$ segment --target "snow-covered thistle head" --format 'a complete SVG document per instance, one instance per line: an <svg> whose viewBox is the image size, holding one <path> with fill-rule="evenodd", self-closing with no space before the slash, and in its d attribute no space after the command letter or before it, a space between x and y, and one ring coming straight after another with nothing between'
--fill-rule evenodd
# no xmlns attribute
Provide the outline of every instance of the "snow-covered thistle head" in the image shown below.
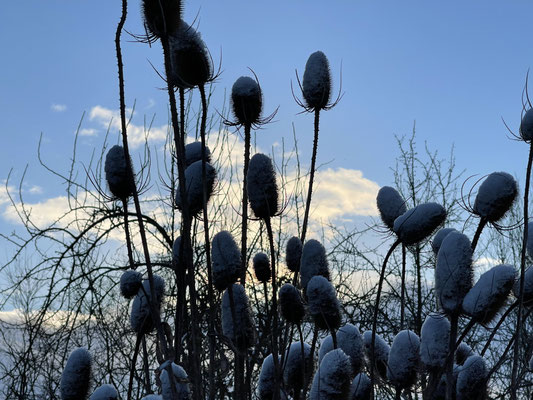
<svg viewBox="0 0 533 400"><path fill-rule="evenodd" d="M363 373L357 374L352 382L349 400L371 400L371 380L367 375Z"/></svg>
<svg viewBox="0 0 533 400"><path fill-rule="evenodd" d="M138 291L142 284L142 275L140 272L133 270L126 270L122 275L120 279L120 291L123 297L130 299L136 295Z"/></svg>
<svg viewBox="0 0 533 400"><path fill-rule="evenodd" d="M85 348L81 347L76 349L71 353L63 370L60 383L61 400L82 400L86 399L90 388L91 376L92 358L90 352Z"/></svg>
<svg viewBox="0 0 533 400"><path fill-rule="evenodd" d="M524 283L523 302L526 307L530 307L533 306L533 267L531 266L526 269L524 276ZM522 278L518 277L513 287L513 293L516 298L519 298L520 292L520 282Z"/></svg>
<svg viewBox="0 0 533 400"><path fill-rule="evenodd" d="M407 211L394 221L393 230L396 234L401 242L406 245L413 245L423 240L433 233L444 221L446 217L446 210L440 205L436 203L423 203Z"/></svg>
<svg viewBox="0 0 533 400"><path fill-rule="evenodd" d="M456 229L452 228L441 228L435 235L433 239L431 244L434 254L437 255L443 240L450 233L454 231L456 231Z"/></svg>
<svg viewBox="0 0 533 400"><path fill-rule="evenodd" d="M200 160L191 164L185 171L186 192L190 211L193 216L201 212L203 208L203 194L202 171L202 163ZM206 172L207 192L207 200L208 202L213 192L216 178L216 170L211 164L206 163L205 168ZM178 185L176 190L175 199L175 204L178 209L182 211L182 203L180 185Z"/></svg>
<svg viewBox="0 0 533 400"><path fill-rule="evenodd" d="M516 275L514 267L509 265L497 265L481 275L479 279L466 295L463 301L463 309L466 314L470 316L478 323L485 324L491 321L504 304L508 297L515 282Z"/></svg>
<svg viewBox="0 0 533 400"><path fill-rule="evenodd" d="M306 293L308 300L308 312L312 317L317 328L325 330L333 330L339 328L341 321L341 316L340 305L336 295L335 289L331 283L325 277L318 275L311 278L307 286Z"/></svg>
<svg viewBox="0 0 533 400"><path fill-rule="evenodd" d="M276 176L271 158L264 154L257 153L250 159L247 177L247 190L250 206L257 218L266 219L275 216L279 209L278 202L278 189L276 181Z"/></svg>
<svg viewBox="0 0 533 400"><path fill-rule="evenodd" d="M175 391L177 395L177 400L189 400L191 397L191 395L188 376L185 370L180 366L172 362L171 366L174 377L175 387ZM166 366L171 361L167 361L160 366L161 373L160 377L162 393L162 400L169 400L173 399L172 394L172 389Z"/></svg>
<svg viewBox="0 0 533 400"><path fill-rule="evenodd" d="M242 76L236 80L232 87L231 100L233 113L237 124L246 126L249 125L249 126L260 123L260 119L262 110L262 105L263 101L261 88L257 80L247 76Z"/></svg>
<svg viewBox="0 0 533 400"><path fill-rule="evenodd" d="M192 164L197 161L202 161L202 142L196 141L185 145L185 163L187 168ZM206 145L205 150L206 156L206 160L209 164L211 161L211 153L210 149Z"/></svg>
<svg viewBox="0 0 533 400"><path fill-rule="evenodd" d="M142 0L142 11L144 19L144 23L149 35L149 39L165 37L178 29L181 23L182 5L181 0Z"/></svg>
<svg viewBox="0 0 533 400"><path fill-rule="evenodd" d="M254 256L253 261L253 266L256 278L261 282L265 283L269 281L271 277L271 273L270 262L269 257L264 252L259 252Z"/></svg>
<svg viewBox="0 0 533 400"><path fill-rule="evenodd" d="M437 313L430 313L426 318L421 330L420 347L420 357L423 364L430 369L440 368L444 367L448 353L450 329L450 322L444 315Z"/></svg>
<svg viewBox="0 0 533 400"><path fill-rule="evenodd" d="M272 354L269 354L263 361L259 378L258 382L257 393L259 400L270 400L274 398L275 380L275 371L274 362Z"/></svg>
<svg viewBox="0 0 533 400"><path fill-rule="evenodd" d="M379 190L376 201L380 216L385 225L391 230L392 230L396 219L407 211L405 201L396 189L388 186L384 186Z"/></svg>
<svg viewBox="0 0 533 400"><path fill-rule="evenodd" d="M394 386L401 389L407 388L413 385L416 381L420 358L419 354L420 348L420 342L419 338L414 332L407 330L403 330L398 333L394 339L390 351L388 361L387 377Z"/></svg>
<svg viewBox="0 0 533 400"><path fill-rule="evenodd" d="M217 289L222 291L235 282L238 278L241 267L241 252L237 244L229 231L221 231L214 236L212 242L211 255L212 253L212 264L213 284Z"/></svg>
<svg viewBox="0 0 533 400"><path fill-rule="evenodd" d="M457 400L481 400L485 398L486 390L487 367L485 361L481 356L475 355L469 357L459 371L456 387Z"/></svg>
<svg viewBox="0 0 533 400"><path fill-rule="evenodd" d="M285 258L286 264L289 270L293 272L298 272L300 269L300 262L302 254L302 243L299 237L293 236L287 241L286 250L286 254Z"/></svg>
<svg viewBox="0 0 533 400"><path fill-rule="evenodd" d="M466 360L466 359L472 355L474 355L474 353L472 349L469 345L464 342L461 342L457 347L455 354L455 361L457 365L462 366Z"/></svg>
<svg viewBox="0 0 533 400"><path fill-rule="evenodd" d="M380 335L376 333L375 338L375 350L374 354L376 360L372 361L371 345L372 339L372 331L368 330L363 333L363 341L367 357L374 366L379 375L383 378L385 378L387 369L388 357L389 357L390 347Z"/></svg>
<svg viewBox="0 0 533 400"><path fill-rule="evenodd" d="M283 377L286 387L290 390L297 392L303 389L304 381L304 365L305 369L306 380L309 385L313 371L314 359L310 345L303 343L305 359L305 364L302 363L302 349L301 342L294 342L290 345L288 353L287 360L283 373Z"/></svg>
<svg viewBox="0 0 533 400"><path fill-rule="evenodd" d="M470 241L466 235L458 232L451 232L443 240L437 257L437 261L435 273L435 286L436 294L442 308L450 315L461 313L463 300L466 295L472 286L473 273L472 260L472 250Z"/></svg>
<svg viewBox="0 0 533 400"><path fill-rule="evenodd" d="M524 114L522 118L519 131L520 135L520 136L524 141L530 143L533 138L533 108L529 108Z"/></svg>
<svg viewBox="0 0 533 400"><path fill-rule="evenodd" d="M254 325L252 317L252 312L250 307L248 298L242 285L235 284L231 285L235 310L235 321L233 321L232 314L229 287L224 293L222 300L222 327L224 335L230 339L239 349L251 347L254 342Z"/></svg>
<svg viewBox="0 0 533 400"><path fill-rule="evenodd" d="M328 59L323 52L318 51L311 54L307 61L303 78L302 87L302 92L306 108L309 110L318 110L327 108L331 95L331 77Z"/></svg>
<svg viewBox="0 0 533 400"><path fill-rule="evenodd" d="M112 385L108 384L104 384L97 388L90 397L89 400L119 400L118 392L117 391Z"/></svg>
<svg viewBox="0 0 533 400"><path fill-rule="evenodd" d="M511 207L518 194L518 185L514 178L509 174L505 172L494 172L487 176L487 177L480 186L473 207L473 213L489 222L494 223L500 220Z"/></svg>
<svg viewBox="0 0 533 400"><path fill-rule="evenodd" d="M114 197L124 200L131 196L134 192L135 186L131 163L129 169L128 167L123 147L115 144L108 152L106 156L104 168L106 180L110 191Z"/></svg>
<svg viewBox="0 0 533 400"><path fill-rule="evenodd" d="M138 333L150 333L154 328L154 322L151 313L151 308L148 300L151 296L149 280L145 279L142 284L142 286L133 300L130 317L130 323L133 330ZM153 275L154 289L156 298L155 301L155 308L159 313L165 292L165 284L164 279L157 275Z"/></svg>
<svg viewBox="0 0 533 400"><path fill-rule="evenodd" d="M303 247L300 265L300 282L305 291L310 279L318 274L329 280L330 276L325 248L318 240L312 239L307 241Z"/></svg>
<svg viewBox="0 0 533 400"><path fill-rule="evenodd" d="M314 377L310 393L309 400L348 400L349 398L352 375L351 365L349 357L340 349L336 349L326 354L322 360L318 369Z"/></svg>
<svg viewBox="0 0 533 400"><path fill-rule="evenodd" d="M338 347L344 351L350 358L352 367L352 371L354 375L360 372L363 365L364 357L364 346L362 337L357 327L349 323L339 328L336 334ZM319 361L320 363L325 355L334 348L331 335L328 335L322 342L319 351Z"/></svg>
<svg viewBox="0 0 533 400"><path fill-rule="evenodd" d="M287 320L287 322L299 325L302 321L305 315L305 309L303 301L300 292L296 287L289 283L285 283L279 291L279 304L282 316Z"/></svg>

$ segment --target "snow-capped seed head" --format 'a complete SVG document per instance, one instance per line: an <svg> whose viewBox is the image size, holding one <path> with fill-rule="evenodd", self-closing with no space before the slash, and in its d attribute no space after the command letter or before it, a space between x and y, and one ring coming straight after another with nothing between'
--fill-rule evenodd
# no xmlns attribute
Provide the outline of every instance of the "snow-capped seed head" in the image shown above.
<svg viewBox="0 0 533 400"><path fill-rule="evenodd" d="M187 168L192 164L197 161L202 161L202 142L196 141L185 145L185 163ZM206 162L209 163L211 162L211 153L210 148L206 146L205 150L206 156Z"/></svg>
<svg viewBox="0 0 533 400"><path fill-rule="evenodd" d="M329 280L330 276L325 248L318 240L312 239L307 241L303 247L300 265L300 282L305 291L310 279L318 274Z"/></svg>
<svg viewBox="0 0 533 400"><path fill-rule="evenodd" d="M179 236L174 240L172 251L174 268L178 269L181 265L179 252L180 252L181 241L181 237Z"/></svg>
<svg viewBox="0 0 533 400"><path fill-rule="evenodd" d="M170 43L171 65L172 69L170 79L171 83L181 89L187 89L198 86L201 86L213 79L213 68L210 55L206 46L200 35L195 29L184 22L182 22L180 26L170 37Z"/></svg>
<svg viewBox="0 0 533 400"><path fill-rule="evenodd" d="M352 367L352 371L354 375L360 372L363 365L364 357L363 339L357 327L349 323L348 323L341 327L336 332L338 348L342 349L350 358ZM319 361L320 363L325 355L334 348L331 335L328 335L322 342L319 351Z"/></svg>
<svg viewBox="0 0 533 400"><path fill-rule="evenodd" d="M288 241L286 247L286 254L285 258L286 264L289 270L293 272L298 272L300 269L300 262L302 254L302 243L299 237L293 236Z"/></svg>
<svg viewBox="0 0 533 400"><path fill-rule="evenodd" d="M211 254L212 256L212 265L213 283L217 290L223 290L235 282L238 278L241 267L241 252L237 244L229 231L221 231L214 236L212 242Z"/></svg>
<svg viewBox="0 0 533 400"><path fill-rule="evenodd" d="M390 347L380 335L376 333L375 338L375 359L373 363L378 373L382 378L386 377L387 366L390 349ZM372 341L372 331L368 330L363 333L363 341L367 358L372 361L371 343Z"/></svg>
<svg viewBox="0 0 533 400"><path fill-rule="evenodd" d="M523 302L526 307L530 307L533 306L533 267L531 266L526 269L524 276L524 283ZM521 277L519 277L516 280L512 290L514 295L518 300L520 291L520 285Z"/></svg>
<svg viewBox="0 0 533 400"><path fill-rule="evenodd" d="M270 400L274 397L275 379L275 373L274 362L272 354L269 354L263 361L259 377L257 391L258 398L261 400Z"/></svg>
<svg viewBox="0 0 533 400"><path fill-rule="evenodd" d="M371 400L371 380L367 375L363 373L357 374L352 382L349 400Z"/></svg>
<svg viewBox="0 0 533 400"><path fill-rule="evenodd" d="M479 279L466 295L463 301L463 309L466 314L470 316L478 323L485 324L491 321L504 304L508 297L515 282L516 275L514 267L509 265L497 265L481 275Z"/></svg>
<svg viewBox="0 0 533 400"><path fill-rule="evenodd" d="M388 186L383 186L378 192L377 199L377 206L382 220L389 229L392 230L396 219L407 211L405 201L396 189Z"/></svg>
<svg viewBox="0 0 533 400"><path fill-rule="evenodd" d="M478 399L480 400L485 398L486 389L487 367L484 358L477 355L474 355L469 357L461 368L458 374L456 388L457 400L474 400Z"/></svg>
<svg viewBox="0 0 533 400"><path fill-rule="evenodd" d="M142 284L142 275L140 272L133 270L126 270L122 275L120 279L120 289L122 296L126 298L126 299L130 299L136 295L138 291Z"/></svg>
<svg viewBox="0 0 533 400"><path fill-rule="evenodd" d="M97 388L90 397L89 400L117 400L119 399L117 390L111 385L109 384L104 384Z"/></svg>
<svg viewBox="0 0 533 400"><path fill-rule="evenodd" d="M341 349L336 349L326 354L322 360L318 369L314 377L310 393L309 400L347 400L350 393L350 389L352 378L352 373L350 359Z"/></svg>
<svg viewBox="0 0 533 400"><path fill-rule="evenodd" d="M189 400L191 397L191 395L188 376L185 370L180 366L172 362L171 366L174 377L175 387L175 391L177 395L177 400ZM162 368L160 376L162 395L162 400L169 400L173 399L172 394L172 389L170 380L168 375L167 368Z"/></svg>
<svg viewBox="0 0 533 400"><path fill-rule="evenodd" d="M115 144L108 152L106 156L104 168L106 180L110 191L114 197L124 200L132 195L135 189L135 185L130 163L130 168L128 168L123 147Z"/></svg>
<svg viewBox="0 0 533 400"><path fill-rule="evenodd" d="M233 321L232 314L229 287L224 293L222 301L222 327L224 335L230 339L239 349L247 348L253 345L254 341L254 324L248 298L242 285L235 284L231 285L233 298L233 302L235 307L235 322Z"/></svg>
<svg viewBox="0 0 533 400"><path fill-rule="evenodd" d="M441 228L435 235L431 244L434 254L437 255L443 240L450 233L454 231L456 231L456 229L452 228Z"/></svg>
<svg viewBox="0 0 533 400"><path fill-rule="evenodd" d="M251 125L259 122L262 109L262 94L260 86L256 80L247 76L242 76L234 82L232 89L231 97L233 114L240 125Z"/></svg>
<svg viewBox="0 0 533 400"><path fill-rule="evenodd" d="M340 304L337 298L335 289L331 283L327 279L318 275L311 278L307 286L306 293L308 300L308 309L309 313L313 318L315 324L319 329L328 330L338 329L341 322Z"/></svg>
<svg viewBox="0 0 533 400"><path fill-rule="evenodd" d="M440 205L436 203L423 203L407 211L394 221L393 230L396 234L401 242L406 245L413 245L423 240L433 233L444 221L446 217L446 210Z"/></svg>
<svg viewBox="0 0 533 400"><path fill-rule="evenodd" d="M138 333L150 333L154 328L154 322L151 313L151 308L148 300L151 296L149 280L145 279L142 284L142 286L133 300L130 317L130 323L133 330ZM165 284L164 279L157 275L153 275L155 297L155 306L158 312L160 312L161 305L165 294Z"/></svg>
<svg viewBox="0 0 533 400"><path fill-rule="evenodd" d="M311 54L307 61L303 78L302 87L302 91L306 106L310 109L317 110L326 108L329 102L331 95L331 77L328 59L323 52L318 51Z"/></svg>
<svg viewBox="0 0 533 400"><path fill-rule="evenodd" d="M527 110L522 118L519 131L522 139L527 142L531 142L533 138L533 109L531 108Z"/></svg>
<svg viewBox="0 0 533 400"><path fill-rule="evenodd" d="M303 389L304 382L304 378L303 374L305 369L306 380L309 385L313 372L314 358L309 345L305 343L303 344L304 350L303 352L305 356L305 366L302 362L302 349L301 342L297 342L294 342L290 345L286 365L283 372L283 377L286 387L290 390L299 391Z"/></svg>
<svg viewBox="0 0 533 400"><path fill-rule="evenodd" d="M436 313L430 313L426 318L421 330L420 351L420 357L423 364L430 368L442 368L445 364L448 353L450 329L450 323L444 315Z"/></svg>
<svg viewBox="0 0 533 400"><path fill-rule="evenodd" d="M296 287L289 283L285 283L279 291L279 304L282 316L289 322L297 325L301 323L305 315L305 309L303 301L300 292Z"/></svg>
<svg viewBox="0 0 533 400"><path fill-rule="evenodd" d="M274 168L271 159L266 154L257 153L250 159L247 177L247 190L250 206L257 218L266 219L275 215L278 211L278 190Z"/></svg>
<svg viewBox="0 0 533 400"><path fill-rule="evenodd" d="M420 342L419 338L414 332L407 330L403 330L398 333L394 339L390 351L388 361L387 378L395 387L403 389L410 387L416 382L420 358L419 354L420 348Z"/></svg>
<svg viewBox="0 0 533 400"><path fill-rule="evenodd" d="M496 222L501 219L504 215L511 207L518 193L518 186L516 181L510 174L503 172L494 172L489 175L480 186L473 207L473 213L490 222Z"/></svg>
<svg viewBox="0 0 533 400"><path fill-rule="evenodd" d="M473 272L471 243L467 236L458 232L451 232L443 240L437 257L437 261L435 273L435 286L436 294L441 306L446 313L450 314L457 314L461 312L463 300L467 293L472 287Z"/></svg>
<svg viewBox="0 0 533 400"><path fill-rule="evenodd" d="M90 352L85 348L81 347L76 349L71 353L63 370L60 383L61 400L82 400L86 399L90 388L91 376L92 358Z"/></svg>
<svg viewBox="0 0 533 400"><path fill-rule="evenodd" d="M455 358L456 362L457 365L462 366L466 360L466 359L472 355L474 355L474 353L472 349L469 345L464 342L461 342L457 347L455 354Z"/></svg>
<svg viewBox="0 0 533 400"><path fill-rule="evenodd" d="M202 171L202 163L200 160L191 164L185 171L186 190L190 212L195 215L201 212L203 208L203 194ZM206 172L207 192L207 200L208 202L213 192L216 178L216 170L211 164L206 163L205 168ZM175 204L178 209L182 211L182 205L180 187L178 183L175 196Z"/></svg>
<svg viewBox="0 0 533 400"><path fill-rule="evenodd" d="M142 0L142 8L145 26L150 34L156 37L165 37L178 29L180 25L182 10L182 4L181 0Z"/></svg>
<svg viewBox="0 0 533 400"><path fill-rule="evenodd" d="M269 281L271 277L271 273L270 262L269 257L264 252L259 252L254 256L253 261L253 266L256 277L260 282L265 283Z"/></svg>

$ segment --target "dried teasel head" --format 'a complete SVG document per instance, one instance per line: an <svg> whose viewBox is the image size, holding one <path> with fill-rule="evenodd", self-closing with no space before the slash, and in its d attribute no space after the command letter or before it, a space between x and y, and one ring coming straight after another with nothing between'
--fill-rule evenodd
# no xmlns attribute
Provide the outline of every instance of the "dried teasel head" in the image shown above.
<svg viewBox="0 0 533 400"><path fill-rule="evenodd" d="M90 388L91 380L92 358L90 352L85 348L81 347L76 349L71 353L63 370L60 383L61 400L82 400L86 399Z"/></svg>
<svg viewBox="0 0 533 400"><path fill-rule="evenodd" d="M488 372L486 362L483 357L477 355L473 355L468 358L460 369L457 377L456 390L457 400L481 400L486 398L485 395L487 387L487 379Z"/></svg>
<svg viewBox="0 0 533 400"><path fill-rule="evenodd" d="M375 343L374 360L372 360L371 341L372 343L372 331L368 330L363 333L363 341L365 348L366 355L371 364L373 364L376 371L382 379L386 377L387 369L388 358L389 358L390 347L380 335L376 333L375 338Z"/></svg>
<svg viewBox="0 0 533 400"><path fill-rule="evenodd" d="M191 397L191 393L189 383L189 379L187 374L183 367L174 363L171 363L171 368L174 376L175 390L177 395L177 399L182 400L189 400ZM161 370L160 377L162 393L162 399L173 399L172 392L171 381L170 381L167 370L167 366L170 361L167 361L158 368Z"/></svg>
<svg viewBox="0 0 533 400"><path fill-rule="evenodd" d="M223 334L230 339L237 348L242 349L249 348L254 344L255 338L254 323L248 297L243 286L238 284L233 284L225 290L222 300L222 326ZM230 288L232 292L235 316L235 322L233 319L231 307Z"/></svg>
<svg viewBox="0 0 533 400"><path fill-rule="evenodd" d="M262 93L260 86L256 79L246 76L242 76L236 80L232 87L231 100L233 113L237 123L240 125L249 126L260 123L263 104Z"/></svg>
<svg viewBox="0 0 533 400"><path fill-rule="evenodd" d="M350 358L340 349L335 349L326 354L322 360L318 369L314 377L309 397L309 400L325 400L348 399L352 380L352 372Z"/></svg>
<svg viewBox="0 0 533 400"><path fill-rule="evenodd" d="M296 287L289 283L285 283L279 291L279 304L282 316L290 323L297 324L295 325L301 324L305 315L305 309L302 297L299 290Z"/></svg>
<svg viewBox="0 0 533 400"><path fill-rule="evenodd" d="M270 261L266 253L260 252L254 256L253 261L253 266L256 277L259 282L265 283L269 281L271 277Z"/></svg>
<svg viewBox="0 0 533 400"><path fill-rule="evenodd" d="M285 261L287 266L290 271L294 272L298 272L300 269L300 262L302 254L302 243L299 237L293 236L288 241L286 247L286 252ZM533 238L533 232L532 235Z"/></svg>
<svg viewBox="0 0 533 400"><path fill-rule="evenodd" d="M336 332L338 348L341 348L350 358L353 375L359 374L364 364L364 350L363 339L357 327L349 323L348 323L341 327ZM321 362L324 356L334 348L332 336L328 335L321 343L319 351L319 362Z"/></svg>
<svg viewBox="0 0 533 400"><path fill-rule="evenodd" d="M341 315L340 304L337 298L335 289L331 283L327 279L322 276L317 275L310 279L306 289L306 293L308 300L308 312L313 319L316 327L323 330L335 330L339 328L342 319Z"/></svg>
<svg viewBox="0 0 533 400"><path fill-rule="evenodd" d="M518 192L518 186L516 181L510 174L503 172L494 172L487 176L487 177L480 186L477 194L473 208L473 213L479 216L489 222L494 223L500 220L511 207L516 199Z"/></svg>
<svg viewBox="0 0 533 400"><path fill-rule="evenodd" d="M104 384L100 386L92 393L92 394L89 399L90 400L119 400L119 396L117 391L112 385L108 384Z"/></svg>
<svg viewBox="0 0 533 400"><path fill-rule="evenodd" d="M196 141L185 145L185 163L187 168L192 164L197 161L202 161L202 142ZM206 163L211 163L211 157L212 157L210 149L206 145L205 149L206 157Z"/></svg>
<svg viewBox="0 0 533 400"><path fill-rule="evenodd" d="M144 19L144 23L150 38L157 38L166 37L176 31L180 27L182 11L182 0L142 0L142 12Z"/></svg>
<svg viewBox="0 0 533 400"><path fill-rule="evenodd" d="M279 209L278 200L278 187L276 181L276 177L272 160L267 155L260 153L256 153L250 160L247 175L247 190L250 206L257 218L266 219L275 216Z"/></svg>
<svg viewBox="0 0 533 400"><path fill-rule="evenodd" d="M444 221L446 217L446 210L440 204L434 203L423 203L407 211L394 221L393 230L396 234L401 242L406 245L412 245L420 242L432 234Z"/></svg>
<svg viewBox="0 0 533 400"><path fill-rule="evenodd" d="M453 228L441 228L435 235L431 244L432 249L435 255L438 255L439 250L442 243L442 242L447 235L452 232L457 230Z"/></svg>
<svg viewBox="0 0 533 400"><path fill-rule="evenodd" d="M352 383L350 391L350 395L349 400L369 400L371 397L371 380L365 373L361 373L356 375Z"/></svg>
<svg viewBox="0 0 533 400"><path fill-rule="evenodd" d="M395 219L402 215L407 211L405 201L396 189L388 186L383 186L378 192L376 200L381 219L387 227L391 230L393 229Z"/></svg>
<svg viewBox="0 0 533 400"><path fill-rule="evenodd" d="M134 192L135 188L135 183L132 171L131 160L130 162L129 169L128 167L123 147L115 144L108 152L106 156L104 168L106 180L110 191L114 197L124 200L131 196Z"/></svg>
<svg viewBox="0 0 533 400"><path fill-rule="evenodd" d="M142 284L142 275L140 272L133 270L126 270L122 275L120 279L120 291L123 297L127 299L133 298L137 293Z"/></svg>
<svg viewBox="0 0 533 400"><path fill-rule="evenodd" d="M403 330L398 333L394 339L389 353L387 375L390 382L396 387L402 389L410 387L416 382L419 362L420 358L419 354L420 342L419 338L414 332L407 330Z"/></svg>
<svg viewBox="0 0 533 400"><path fill-rule="evenodd" d="M520 128L519 130L520 136L524 141L530 143L533 138L533 108L529 108L524 114L521 120Z"/></svg>
<svg viewBox="0 0 533 400"><path fill-rule="evenodd" d="M189 210L192 215L197 215L203 210L203 193L202 170L202 161L199 160L191 164L185 171L186 192L189 206ZM207 187L207 200L208 202L214 190L217 175L216 170L211 164L206 163L205 167ZM176 189L175 198L175 204L178 209L182 211L183 205L181 195L181 188L179 184Z"/></svg>
<svg viewBox="0 0 533 400"><path fill-rule="evenodd" d="M327 107L331 97L331 77L328 59L323 52L318 51L311 54L307 61L303 78L302 87L302 92L306 107L310 110L317 110L324 109Z"/></svg>
<svg viewBox="0 0 533 400"><path fill-rule="evenodd" d="M149 333L154 329L155 325L151 313L151 309L149 299L151 295L149 280L145 279L142 284L141 288L135 297L132 304L130 316L130 323L133 330L138 333ZM165 284L164 279L157 275L153 275L155 297L155 308L159 313L165 293Z"/></svg>
<svg viewBox="0 0 533 400"><path fill-rule="evenodd" d="M312 239L307 241L303 247L300 264L300 283L305 292L310 279L317 275L320 275L329 280L330 276L326 252L324 247L318 240Z"/></svg>
<svg viewBox="0 0 533 400"><path fill-rule="evenodd" d="M221 231L213 237L211 250L212 260L212 265L213 283L217 290L224 290L236 281L239 275L241 267L241 252L231 233L227 231Z"/></svg>
<svg viewBox="0 0 533 400"><path fill-rule="evenodd" d="M451 326L449 321L444 314L436 313L430 313L426 318L421 330L420 347L420 358L423 364L430 369L436 369L444 367L446 359L448 354L450 330Z"/></svg>
<svg viewBox="0 0 533 400"><path fill-rule="evenodd" d="M283 378L287 388L296 392L304 388L304 378L302 368L305 364L305 373L307 384L310 383L314 367L314 357L311 351L311 347L307 343L303 343L303 354L305 358L304 364L302 362L302 345L300 341L291 343L288 352L287 361L283 373Z"/></svg>

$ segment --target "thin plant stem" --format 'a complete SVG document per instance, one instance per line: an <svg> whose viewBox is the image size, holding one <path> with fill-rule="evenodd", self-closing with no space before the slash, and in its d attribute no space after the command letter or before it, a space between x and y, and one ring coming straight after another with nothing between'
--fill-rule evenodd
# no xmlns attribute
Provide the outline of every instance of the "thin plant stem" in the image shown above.
<svg viewBox="0 0 533 400"><path fill-rule="evenodd" d="M400 330L404 330L405 310L405 288L406 266L406 246L402 244L402 261L401 284L401 297L400 320Z"/></svg>
<svg viewBox="0 0 533 400"><path fill-rule="evenodd" d="M519 301L517 300L509 306L509 307L502 316L496 325L492 329L491 335L490 335L481 352L480 355L483 356L490 346L491 343L499 329L499 328L506 318L519 303Z"/></svg>
<svg viewBox="0 0 533 400"><path fill-rule="evenodd" d="M485 218L481 218L477 228L473 239L471 244L472 252L474 252L476 248L481 234L483 230L487 223L487 221Z"/></svg>
<svg viewBox="0 0 533 400"><path fill-rule="evenodd" d="M237 329L236 310L235 305L232 284L227 288L230 303L230 307L232 319L233 333L234 342L235 348L235 362L234 385L234 390L235 398L239 399L243 398L242 389L242 382L244 359L241 353L241 347L237 339Z"/></svg>
<svg viewBox="0 0 533 400"><path fill-rule="evenodd" d="M302 383L305 387L306 383L306 364L305 349L301 324L300 322L297 326L298 331L299 335L301 351L302 359ZM295 399L298 399L300 394L301 389L298 389L295 394Z"/></svg>
<svg viewBox="0 0 533 400"><path fill-rule="evenodd" d="M312 342L311 347L311 355L313 355L315 351L317 341L318 337L318 329L315 325L315 328L313 334ZM308 388L307 376L306 375L304 382L304 388L303 392L302 399L305 399L307 394Z"/></svg>
<svg viewBox="0 0 533 400"><path fill-rule="evenodd" d="M458 320L459 318L457 314L451 315L451 323L448 354L446 361L446 383L447 381L446 390L446 400L453 400L454 396L453 385L453 364L455 352L455 348L457 336L458 326Z"/></svg>
<svg viewBox="0 0 533 400"><path fill-rule="evenodd" d="M148 395L152 393L151 386L149 368L149 363L147 347L146 342L146 337L144 334L142 337L143 357L144 363L145 385L145 391Z"/></svg>
<svg viewBox="0 0 533 400"><path fill-rule="evenodd" d="M131 238L129 229L128 210L128 203L127 199L122 199L124 214L124 225L126 244L128 256L129 264L130 262L130 267L131 269L135 269L135 265L133 257L133 247L131 242Z"/></svg>
<svg viewBox="0 0 533 400"><path fill-rule="evenodd" d="M242 200L242 212L241 235L241 275L240 279L242 285L245 285L247 265L247 236L248 214L248 203L247 180L248 169L249 165L251 140L251 124L244 124L245 138L244 161L243 177Z"/></svg>

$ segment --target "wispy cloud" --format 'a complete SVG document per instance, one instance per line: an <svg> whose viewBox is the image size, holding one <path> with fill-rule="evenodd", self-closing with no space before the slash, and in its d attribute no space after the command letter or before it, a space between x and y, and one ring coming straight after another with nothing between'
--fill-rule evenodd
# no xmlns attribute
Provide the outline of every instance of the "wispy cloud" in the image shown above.
<svg viewBox="0 0 533 400"><path fill-rule="evenodd" d="M89 128L84 128L79 131L79 135L82 136L96 136L98 135L98 131L97 129Z"/></svg>
<svg viewBox="0 0 533 400"><path fill-rule="evenodd" d="M32 185L28 190L29 193L32 194L42 194L43 192L43 188L37 185Z"/></svg>
<svg viewBox="0 0 533 400"><path fill-rule="evenodd" d="M55 112L62 112L66 111L67 107L65 104L55 104L55 103L51 105L51 110Z"/></svg>

